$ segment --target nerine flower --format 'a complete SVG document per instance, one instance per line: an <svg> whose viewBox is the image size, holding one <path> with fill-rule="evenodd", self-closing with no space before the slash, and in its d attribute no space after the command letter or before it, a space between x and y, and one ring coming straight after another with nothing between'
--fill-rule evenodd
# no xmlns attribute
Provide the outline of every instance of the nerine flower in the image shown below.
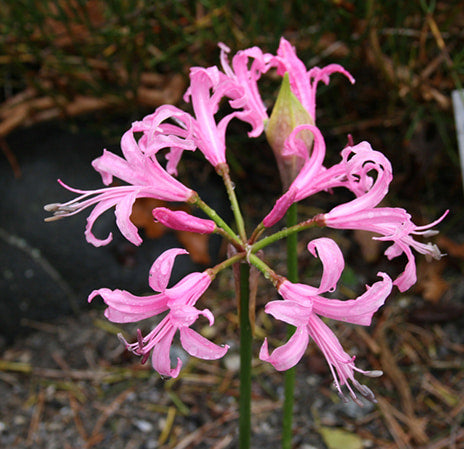
<svg viewBox="0 0 464 449"><path fill-rule="evenodd" d="M142 132L144 137L139 140L140 147L146 156L154 156L162 149L168 148L170 150L166 155L167 162L166 171L171 175L177 175L177 167L184 150L194 151L197 147L194 137L194 120L192 116L176 107L171 105L162 105L155 110L155 112L146 116L140 121L134 122L131 127L133 132Z"/></svg>
<svg viewBox="0 0 464 449"><path fill-rule="evenodd" d="M195 116L193 124L195 143L208 161L215 167L226 162L225 154L226 150L225 141L225 135L227 127L230 121L239 114L237 110L227 115L217 123L215 117L219 107L219 103L229 90L231 86L229 80L226 75L219 71L217 67L213 66L208 68L194 67L190 69L190 85L184 96L185 101L191 101Z"/></svg>
<svg viewBox="0 0 464 449"><path fill-rule="evenodd" d="M163 252L155 261L150 270L149 284L152 289L159 292L155 295L139 297L125 291L102 288L92 292L89 297L89 303L97 296L101 296L108 307L105 312L105 316L111 321L121 323L134 322L158 315L163 312L168 311L166 315L154 329L144 337L139 330L137 342L130 344L120 337L126 345L127 349L141 356L144 363L151 354L153 368L162 375L173 377L177 377L182 366L182 361L178 357L176 367L171 369L170 350L175 335L179 330L181 346L192 356L208 360L218 359L224 356L229 347L225 344L224 348L213 343L199 334L190 327L201 315L208 319L210 325L214 325L214 316L209 309L200 310L195 307L197 301L210 285L211 278L208 272L195 272L188 275L171 288L167 288L176 256L182 254L189 254L186 250L175 248Z"/></svg>
<svg viewBox="0 0 464 449"><path fill-rule="evenodd" d="M105 185L110 185L115 177L128 183L128 185L110 187L94 190L83 190L72 188L59 181L62 186L80 196L68 202L59 204L51 204L44 206L46 210L54 213L54 217L48 217L48 221L76 214L89 207L95 206L87 219L85 234L87 241L95 246L107 245L112 239L112 232L104 239L97 238L92 231L93 226L98 217L110 208L115 207L116 224L124 237L134 244L139 246L142 241L135 226L130 219L133 204L137 198L152 198L167 201L187 201L196 193L182 184L163 169L156 157L145 154L143 150L146 143L136 141L133 129L129 129L123 136L121 140L122 157L104 149L103 155L91 162L94 169L99 172ZM180 145L179 140L174 138L172 140L166 139L162 144L169 147L170 141L174 147Z"/></svg>
<svg viewBox="0 0 464 449"><path fill-rule="evenodd" d="M286 142L286 146L290 147L295 144L295 140L300 130L305 129L310 130L314 136L314 148L312 154L288 189L277 201L270 213L264 218L263 222L266 227L270 227L282 218L293 202L298 202L316 193L329 190L338 187L343 187L351 191L357 198L340 206L347 209L361 208L368 204L374 207L385 197L392 178L392 170L391 165L387 158L381 153L372 149L371 145L367 142L347 146L341 151L342 161L327 169L323 165L326 147L323 137L318 128L312 125L301 125L295 129ZM375 171L376 177L372 176Z"/></svg>
<svg viewBox="0 0 464 449"><path fill-rule="evenodd" d="M229 103L232 108L238 110L237 118L250 124L252 128L248 135L251 137L257 137L263 132L264 126L264 122L269 118L266 109L259 92L257 83L261 76L265 73L272 67L273 55L265 53L258 47L252 47L248 49L239 51L232 57L232 67L229 65L227 55L231 50L225 45L220 42L221 53L220 57L223 70L230 82L228 90L226 94L230 99Z"/></svg>
<svg viewBox="0 0 464 449"><path fill-rule="evenodd" d="M282 76L287 72L289 73L290 83L293 92L300 101L303 106L308 112L315 123L316 96L317 86L320 81L327 85L330 79L330 75L334 73L341 73L347 77L353 85L355 81L351 74L338 64L331 64L322 68L314 67L308 71L302 61L297 57L295 49L286 39L282 37L277 51L277 55L272 62L277 65L277 73Z"/></svg>
<svg viewBox="0 0 464 449"><path fill-rule="evenodd" d="M379 235L373 239L385 241L390 241L394 243L384 251L389 260L399 256L404 253L407 258L407 263L403 272L392 282L403 292L410 288L417 281L415 258L411 249L413 249L429 258L439 259L443 256L437 246L431 243L421 243L415 240L414 236L421 235L425 237L431 237L439 232L431 229L445 218L447 211L437 220L425 226L417 226L412 222L411 217L404 209L383 207L372 208L368 202L365 208L354 207L350 209L349 204L338 206L328 213L317 216L314 220L323 225L338 229L364 230L373 232Z"/></svg>
<svg viewBox="0 0 464 449"><path fill-rule="evenodd" d="M266 312L276 318L296 327L296 331L284 345L279 347L269 354L267 339L265 339L260 351L260 359L270 362L277 370L286 370L294 366L302 358L311 337L323 352L334 378L334 383L340 395L343 397L341 386L345 385L354 401L359 402L350 384L369 400L375 400L373 393L365 386L360 384L354 377L354 371L370 376L378 376L382 372L374 371L363 371L355 366L354 357L350 357L343 349L337 338L326 324L321 320L320 316L355 324L369 325L373 315L384 303L392 288L392 281L386 273L377 273L383 279L367 287L366 292L356 299L348 300L329 299L320 295L334 291L344 267L343 256L338 246L333 240L326 238L312 240L308 245L308 249L315 257L319 257L323 266L322 278L318 288L303 284L296 284L284 279L277 288L284 299L270 302L264 307Z"/></svg>

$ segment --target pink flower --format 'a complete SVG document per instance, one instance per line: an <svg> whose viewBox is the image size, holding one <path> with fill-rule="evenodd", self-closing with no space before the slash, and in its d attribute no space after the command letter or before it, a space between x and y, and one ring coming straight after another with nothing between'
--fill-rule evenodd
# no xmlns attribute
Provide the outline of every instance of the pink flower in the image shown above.
<svg viewBox="0 0 464 449"><path fill-rule="evenodd" d="M277 64L277 73L282 76L287 71L290 77L290 84L293 92L310 115L315 122L316 96L317 84L322 81L327 85L331 74L338 72L346 76L352 84L355 82L354 77L341 66L337 64L331 64L323 68L314 67L308 71L302 61L297 57L295 48L282 36L275 60L273 62Z"/></svg>
<svg viewBox="0 0 464 449"><path fill-rule="evenodd" d="M153 156L159 151L164 148L169 148L169 152L166 156L168 163L165 170L172 175L177 175L177 166L184 150L194 151L197 147L193 137L194 129L194 120L191 115L171 105L162 105L156 109L154 113L146 116L141 121L137 121L132 124L132 131L137 132L143 132L143 138L138 142L145 155L149 156ZM175 124L165 122L169 119L172 120Z"/></svg>
<svg viewBox="0 0 464 449"><path fill-rule="evenodd" d="M316 221L325 226L340 229L356 229L370 231L380 235L374 239L385 241L392 241L393 243L384 253L390 260L404 253L408 260L405 269L393 283L403 292L410 288L417 280L415 259L411 249L413 248L420 253L434 259L440 259L442 255L436 245L430 243L426 244L418 242L412 236L421 235L425 237L433 236L438 232L430 229L444 219L448 212L447 210L437 221L425 226L416 226L411 220L411 216L403 209L382 207L372 208L372 202L366 201L366 208L362 209L356 205L351 210L349 206L342 209L338 206L328 213L316 217Z"/></svg>
<svg viewBox="0 0 464 449"><path fill-rule="evenodd" d="M310 337L314 340L324 354L334 378L334 382L339 394L343 397L341 386L346 385L352 400L358 401L350 383L367 399L374 400L374 394L366 387L354 379L355 370L369 376L376 376L382 373L359 370L354 363L354 359L345 352L334 334L319 316L355 324L369 325L373 315L384 303L392 288L391 279L384 273L377 273L383 279L375 283L361 296L353 300L327 299L320 294L334 291L344 267L344 261L340 249L332 239L320 238L308 243L308 250L315 256L319 256L323 266L322 280L318 288L302 284L295 284L285 279L277 288L284 300L272 301L265 306L265 311L274 317L295 326L296 330L289 341L269 355L267 339L263 343L260 353L260 359L270 362L277 370L286 370L296 365L305 352Z"/></svg>
<svg viewBox="0 0 464 449"><path fill-rule="evenodd" d="M221 347L211 342L190 328L200 315L207 318L210 325L214 325L214 316L209 309L199 310L194 305L212 282L208 272L197 272L189 274L171 288L167 288L175 257L181 254L188 254L186 250L175 248L166 251L157 258L150 270L149 283L152 289L161 293L154 295L142 297L135 296L125 291L102 288L91 293L89 297L89 303L96 296L100 295L108 307L104 315L111 321L120 323L133 322L154 316L166 311L169 312L152 331L144 337L138 332L138 339L136 343L129 344L123 339L127 349L142 357L143 364L152 353L152 364L154 369L162 375L173 377L177 377L182 366L182 362L179 358L175 368L171 368L170 350L175 334L179 331L181 345L190 355L207 360L222 358L228 350L228 346Z"/></svg>
<svg viewBox="0 0 464 449"><path fill-rule="evenodd" d="M287 140L287 146L291 147L296 136L300 129L308 129L314 134L314 148L311 155L285 194L279 198L271 211L265 218L263 222L266 227L270 227L282 218L290 205L294 202L300 201L316 193L329 190L338 187L343 187L354 193L357 198L347 203L337 206L338 210L348 210L359 209L368 205L375 206L382 200L388 191L388 187L392 178L392 170L391 165L387 158L381 153L372 149L368 142L362 142L356 145L345 147L341 153L342 158L341 162L327 169L323 165L325 154L325 143L322 135L318 128L312 125L306 125L296 128ZM374 179L372 175L374 171L377 175Z"/></svg>
<svg viewBox="0 0 464 449"><path fill-rule="evenodd" d="M142 241L138 233L137 228L130 220L133 204L137 198L153 198L168 201L186 201L194 195L193 191L174 178L165 171L155 157L148 156L143 152L144 142L136 143L132 128L124 134L121 140L121 147L124 157L123 158L104 149L103 155L92 162L93 167L99 172L105 185L111 185L114 176L126 182L131 185L119 186L87 191L72 188L59 181L62 186L71 191L81 195L76 198L63 204L50 204L45 206L45 210L53 212L54 216L46 220L51 220L74 215L91 206L95 206L87 219L85 234L87 241L95 246L107 245L112 239L111 233L103 240L95 237L92 231L93 224L100 215L110 208L115 207L116 224L124 237L134 244L139 246ZM175 139L173 145L180 145Z"/></svg>
<svg viewBox="0 0 464 449"><path fill-rule="evenodd" d="M203 234L208 234L214 232L216 225L213 220L204 219L193 216L183 211L178 210L174 211L163 207L158 207L153 210L153 215L155 220L172 229Z"/></svg>
<svg viewBox="0 0 464 449"><path fill-rule="evenodd" d="M231 86L227 77L215 67L204 68L198 67L193 67L190 71L190 85L184 96L185 101L191 101L195 115L195 121L193 122L195 143L208 161L215 167L226 162L225 153L226 149L225 142L225 132L230 121L239 113L235 111L227 115L216 124L215 115L218 110L220 101L227 93Z"/></svg>
<svg viewBox="0 0 464 449"><path fill-rule="evenodd" d="M271 54L263 53L261 49L257 47L253 47L245 50L238 51L232 59L232 68L228 62L227 55L231 50L225 45L220 42L221 53L220 57L223 70L232 83L227 94L230 99L230 106L236 110L240 109L243 111L238 112L237 118L250 124L253 128L249 133L249 137L257 137L263 132L264 122L269 118L266 109L259 92L257 83L261 76L271 68L273 57Z"/></svg>

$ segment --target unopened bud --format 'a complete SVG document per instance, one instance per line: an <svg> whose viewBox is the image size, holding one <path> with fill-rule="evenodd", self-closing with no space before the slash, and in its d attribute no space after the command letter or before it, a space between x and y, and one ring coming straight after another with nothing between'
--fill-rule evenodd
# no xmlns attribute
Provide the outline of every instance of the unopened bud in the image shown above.
<svg viewBox="0 0 464 449"><path fill-rule="evenodd" d="M302 155L294 154L285 154L284 145L287 138L296 126L307 124L315 124L313 119L293 93L291 89L288 73L285 73L276 102L269 120L266 125L265 132L268 141L275 155L284 189L287 190L292 181L295 179L304 163L305 159ZM313 142L313 136L310 131L304 130L299 133L298 138L302 141L305 146L309 157Z"/></svg>

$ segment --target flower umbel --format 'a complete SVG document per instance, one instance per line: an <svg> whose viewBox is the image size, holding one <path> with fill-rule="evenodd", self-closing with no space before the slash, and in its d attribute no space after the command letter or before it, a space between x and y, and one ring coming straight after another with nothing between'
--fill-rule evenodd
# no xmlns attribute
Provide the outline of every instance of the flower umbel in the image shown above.
<svg viewBox="0 0 464 449"><path fill-rule="evenodd" d="M163 376L177 377L182 367L180 358L172 364L171 349L178 333L181 346L189 355L207 360L221 359L230 347L216 344L193 329L197 320L205 318L211 327L214 323L213 311L198 304L218 272L233 267L237 280L241 344L240 407L249 417L251 390L251 340L256 304L253 300L258 288L256 276L260 271L274 286L283 299L268 302L264 307L266 313L297 328L286 343L269 352L268 339L264 338L259 357L279 370L287 370L299 362L311 340L316 343L326 359L338 393L345 399L344 390L360 405L358 394L375 402L373 391L355 379L356 372L373 377L381 374L380 370L366 371L356 367L355 358L347 353L325 320L368 326L395 286L403 292L416 282L416 267L413 249L429 258L439 259L442 255L434 244L418 242L415 237L431 237L437 232L432 230L445 216L426 226L417 226L405 209L379 206L386 196L393 177L392 167L388 158L365 141L355 144L350 136L338 162L330 166L326 160L326 140L316 124L316 90L320 82L328 84L332 74L341 73L353 84L354 78L341 66L334 63L322 68L307 68L289 42L282 38L276 55L266 53L257 47L241 50L229 59L230 49L221 43L220 67L193 67L190 71L190 84L183 97L192 109L191 114L171 105L163 105L141 120L134 122L121 138L122 157L106 150L91 165L100 173L104 187L91 190L81 190L59 183L78 197L64 203L46 205L45 209L53 214L48 221L73 215L90 207L85 234L87 241L96 246L109 244L113 235L100 239L93 234L93 225L100 215L114 207L117 227L126 239L136 245L142 244L142 236L131 219L133 205L137 198L152 198L168 202L188 203L188 211L196 207L199 211L185 212L184 206L158 207L152 211L153 219L173 229L200 234L218 233L233 250L213 267L190 273L169 287L175 258L188 252L180 248L168 249L155 260L150 270L148 283L155 294L138 296L123 290L103 288L94 290L88 297L89 302L99 295L106 305L105 316L112 322L125 323L154 319L153 329L144 335L139 328L135 342L123 341L128 350L141 357L144 364L150 357L154 369ZM316 226L337 229L366 230L377 234L377 239L392 242L385 252L388 260L404 254L407 262L403 272L393 280L385 271L355 299L332 299L345 265L342 252L335 240L310 234L307 250L323 264L319 287L297 282L288 269L285 279L268 265L262 250L279 239L292 237L296 254L296 233L310 232ZM265 129L268 142L274 150L285 189L258 226L249 234L228 163L227 129L234 118L249 125L248 138L261 137ZM185 151L194 152L214 168L223 181L234 217L234 223L228 223L193 190L174 178L185 159ZM294 222L272 234L268 231L279 222L289 210L295 212L297 203L319 192L336 193L337 188L349 193L350 200L329 207L326 212ZM281 91L269 119L266 100L260 95L259 85L269 71L283 78ZM220 113L223 102L228 106L225 114ZM115 177L124 184L112 183Z"/></svg>

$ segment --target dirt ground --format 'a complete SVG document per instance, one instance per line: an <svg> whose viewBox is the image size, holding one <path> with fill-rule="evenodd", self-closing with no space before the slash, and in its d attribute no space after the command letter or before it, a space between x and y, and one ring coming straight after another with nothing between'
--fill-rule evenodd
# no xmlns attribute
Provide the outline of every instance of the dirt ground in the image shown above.
<svg viewBox="0 0 464 449"><path fill-rule="evenodd" d="M238 367L237 331L231 279L223 275L204 299L218 318L208 337L220 336L232 346L224 360L215 363L190 359L177 380L162 379L148 366L141 366L138 359L125 351L115 334L122 331L130 338L135 335L135 326L120 329L107 322L98 307L90 307L76 315L63 317L48 323L30 321L22 323L30 328L29 334L16 340L13 345L3 346L0 361L0 446L7 448L69 449L88 448L138 449L237 448L237 424ZM392 297L377 316L374 325L367 329L335 324L334 329L348 351L356 354L359 366L369 369L383 369L384 375L377 379L363 379L376 394L378 404L365 403L362 408L351 402L342 403L331 385L331 379L322 355L312 345L297 370L294 434L294 447L299 449L348 447L357 448L388 448L455 449L464 447L464 369L463 362L464 344L462 299L464 292L464 280L450 267L442 275L449 286L439 302L431 303L415 292ZM255 359L253 395L253 447L279 447L283 375ZM271 331L269 321L260 310L257 321L255 355L263 336ZM264 285L258 300L258 311L267 295L273 295ZM283 337L285 329L274 326L273 335ZM278 266L279 250L269 256ZM143 330L151 324L144 323Z"/></svg>

